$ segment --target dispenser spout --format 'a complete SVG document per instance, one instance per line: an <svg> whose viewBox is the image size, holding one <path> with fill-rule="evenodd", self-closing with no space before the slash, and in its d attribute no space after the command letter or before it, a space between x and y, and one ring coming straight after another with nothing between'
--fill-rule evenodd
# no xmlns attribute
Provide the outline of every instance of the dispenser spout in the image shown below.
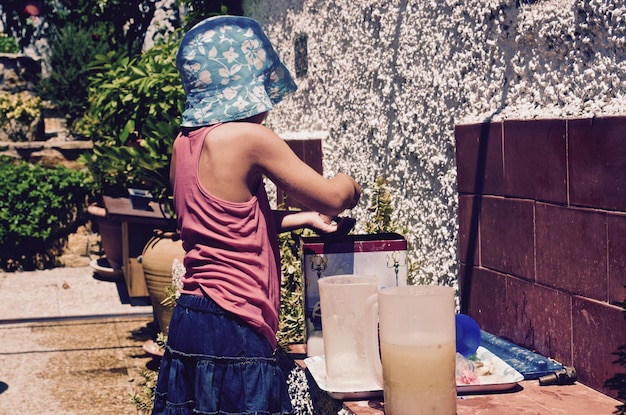
<svg viewBox="0 0 626 415"><path fill-rule="evenodd" d="M552 385L564 385L573 384L577 379L577 375L575 369L572 367L567 367L567 366L562 369L557 370L553 373L539 377L539 383L541 386Z"/></svg>

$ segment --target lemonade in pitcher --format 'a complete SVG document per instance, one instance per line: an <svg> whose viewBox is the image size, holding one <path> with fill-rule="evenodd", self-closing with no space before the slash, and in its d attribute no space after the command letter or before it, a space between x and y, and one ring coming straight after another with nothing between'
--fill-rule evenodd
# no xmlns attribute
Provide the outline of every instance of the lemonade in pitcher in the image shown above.
<svg viewBox="0 0 626 415"><path fill-rule="evenodd" d="M385 414L390 415L454 415L456 411L455 352L455 342L451 342L426 345L400 345L381 342L384 386Z"/></svg>
<svg viewBox="0 0 626 415"><path fill-rule="evenodd" d="M383 388L385 411L386 415L454 415L456 411L456 381L455 377L456 349L454 298L454 288L444 286L419 286L412 286L383 288L369 298L366 304L365 342L366 358L379 385ZM378 352L379 343L382 357Z"/></svg>

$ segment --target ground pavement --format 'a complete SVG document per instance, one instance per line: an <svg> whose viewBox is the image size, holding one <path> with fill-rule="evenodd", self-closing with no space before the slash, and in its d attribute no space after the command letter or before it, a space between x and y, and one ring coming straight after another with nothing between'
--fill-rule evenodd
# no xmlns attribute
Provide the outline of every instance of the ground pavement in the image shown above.
<svg viewBox="0 0 626 415"><path fill-rule="evenodd" d="M137 368L156 367L157 363L142 350L143 343L154 335L151 306L124 304L125 298L120 296L116 282L97 280L90 267L60 268L32 272L0 273L0 415L32 414L37 415L118 415L139 413L129 394L139 390L142 379Z"/></svg>

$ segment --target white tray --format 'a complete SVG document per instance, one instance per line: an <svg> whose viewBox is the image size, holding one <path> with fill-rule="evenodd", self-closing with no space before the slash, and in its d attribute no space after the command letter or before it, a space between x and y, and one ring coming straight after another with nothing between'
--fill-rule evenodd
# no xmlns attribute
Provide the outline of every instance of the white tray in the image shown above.
<svg viewBox="0 0 626 415"><path fill-rule="evenodd" d="M480 384L467 385L463 384L457 384L457 393L483 392L487 392L507 390L512 388L519 382L523 380L524 376L486 348L480 346L476 353L478 359L485 362L491 361L494 365L494 374L479 377Z"/></svg>
<svg viewBox="0 0 626 415"><path fill-rule="evenodd" d="M457 384L457 393L488 392L507 390L513 387L520 381L525 378L518 372L501 359L482 346L477 349L477 358L483 361L492 361L494 365L494 374L485 376L479 376L480 384L467 385L461 384ZM383 396L383 391L374 385L369 385L359 390L332 391L328 390L326 383L326 373L324 356L315 356L304 359L307 368L310 372L320 389L324 390L332 397L336 399L346 400L367 399L375 399Z"/></svg>
<svg viewBox="0 0 626 415"><path fill-rule="evenodd" d="M320 389L322 389L335 399L347 400L373 399L378 397L382 398L383 392L375 381L366 379L361 387L349 390L330 391L326 383L326 373L325 360L324 356L314 356L304 359L304 362Z"/></svg>

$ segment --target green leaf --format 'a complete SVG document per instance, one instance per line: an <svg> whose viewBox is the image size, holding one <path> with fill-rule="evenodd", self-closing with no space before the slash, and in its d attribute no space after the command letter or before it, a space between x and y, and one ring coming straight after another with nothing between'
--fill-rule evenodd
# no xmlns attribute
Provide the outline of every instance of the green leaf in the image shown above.
<svg viewBox="0 0 626 415"><path fill-rule="evenodd" d="M135 124L134 120L130 119L126 122L126 123L123 130L121 131L120 136L120 140L123 144L124 143L126 142L129 136L135 129Z"/></svg>

